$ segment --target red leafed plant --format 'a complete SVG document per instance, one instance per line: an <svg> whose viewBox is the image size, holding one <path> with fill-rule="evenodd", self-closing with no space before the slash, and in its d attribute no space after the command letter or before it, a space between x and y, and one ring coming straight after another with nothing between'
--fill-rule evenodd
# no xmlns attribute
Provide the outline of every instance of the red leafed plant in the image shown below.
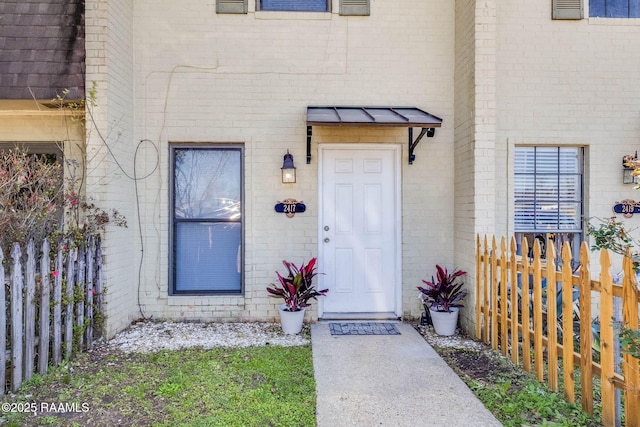
<svg viewBox="0 0 640 427"><path fill-rule="evenodd" d="M319 273L316 273L316 260L315 256L306 263L302 263L299 267L290 262L283 260L283 264L287 268L288 276L282 276L278 271L276 274L280 283L279 284L271 284L271 287L267 287L267 291L271 296L283 299L287 311L300 311L301 309L310 305L308 302L311 299L317 299L318 296L324 296L329 289L317 290L313 284L313 278Z"/></svg>
<svg viewBox="0 0 640 427"><path fill-rule="evenodd" d="M418 288L422 293L425 306L433 308L433 310L444 312L450 312L452 308L458 307L459 308L464 306L461 301L466 297L467 291L462 289L464 283L457 282L457 278L467 274L466 272L459 270L449 273L447 269L436 264L437 273L436 280L432 277L431 281L422 280L428 286L425 288L419 286Z"/></svg>

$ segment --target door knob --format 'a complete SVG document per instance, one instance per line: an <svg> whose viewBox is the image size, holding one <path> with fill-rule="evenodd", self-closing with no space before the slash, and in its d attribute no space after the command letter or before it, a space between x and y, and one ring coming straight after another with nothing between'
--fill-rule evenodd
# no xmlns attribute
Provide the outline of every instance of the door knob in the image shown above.
<svg viewBox="0 0 640 427"><path fill-rule="evenodd" d="M324 226L324 230L327 231L329 231L330 227L329 229L329 226Z"/></svg>
<svg viewBox="0 0 640 427"><path fill-rule="evenodd" d="M331 240L327 237L328 238L324 238L324 242L327 243Z"/></svg>

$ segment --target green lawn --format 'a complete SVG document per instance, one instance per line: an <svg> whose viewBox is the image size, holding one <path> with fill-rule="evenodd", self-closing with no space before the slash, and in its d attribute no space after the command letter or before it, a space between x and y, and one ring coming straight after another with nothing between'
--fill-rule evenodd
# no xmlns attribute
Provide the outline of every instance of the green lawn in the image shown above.
<svg viewBox="0 0 640 427"><path fill-rule="evenodd" d="M3 399L3 409L7 409L6 403L13 404L13 410L24 409L25 402L38 410L49 409L36 414L3 411L2 417L8 426L45 425L83 426L87 425L106 426L315 426L315 391L311 347L286 347L266 346L241 349L216 348L211 350L194 349L143 354L108 353L101 355L80 355L77 360L53 370L44 377L37 376L24 386L15 397L7 396ZM54 408L66 403L72 410L63 414L51 410L52 403Z"/></svg>
<svg viewBox="0 0 640 427"><path fill-rule="evenodd" d="M483 349L473 348L466 349L450 348L440 348L435 345L435 349L469 387L483 403L505 427L536 426L589 427L600 426L600 411L596 404L596 413L593 417L583 412L579 404L571 404L565 400L562 393L553 391L545 384L540 382L532 375L488 347Z"/></svg>

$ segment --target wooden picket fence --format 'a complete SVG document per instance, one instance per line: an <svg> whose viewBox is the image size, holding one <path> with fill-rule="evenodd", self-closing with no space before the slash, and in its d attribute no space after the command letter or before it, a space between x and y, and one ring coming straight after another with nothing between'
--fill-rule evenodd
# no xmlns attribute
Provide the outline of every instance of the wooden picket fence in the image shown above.
<svg viewBox="0 0 640 427"><path fill-rule="evenodd" d="M40 252L37 256L33 239L26 245L26 260L20 243L14 243L9 257L5 257L0 247L0 304L4 304L6 310L0 310L0 367L6 367L0 371L0 397L10 390L15 391L36 372L43 374L47 372L49 366L56 366L64 359L68 359L74 351L91 348L95 337L100 331L94 331L94 317L101 313L102 303L102 258L99 237L90 237L88 245L76 247L72 242L60 244L53 255L48 240L43 241ZM6 272L5 265L10 266Z"/></svg>
<svg viewBox="0 0 640 427"><path fill-rule="evenodd" d="M612 282L610 253L606 250L600 251L600 280L592 280L590 273L590 251L585 241L581 246L577 274L573 274L571 249L567 241L562 248L560 269L556 269L554 244L548 244L546 258L542 257L539 241L534 242L533 258L518 256L515 238L511 238L509 251L505 238L500 239L500 247L493 236L490 247L486 235L483 240L478 235L476 262L476 336L535 375L542 382L546 381L550 388L557 392L561 388L567 400L573 403L578 391L583 409L592 415L594 410L593 378L600 377L602 416L602 422L605 427L615 426L620 417L618 408L624 406L625 426L640 427L640 362L629 354L623 354L622 373L616 373L616 362L614 351L618 339L614 317L614 298L622 298L622 322L630 328L639 329L638 306L640 298L633 263L630 257L624 257L622 286ZM592 319L597 314L600 320L600 363L593 361L593 342ZM543 278L546 282L546 295L561 295L561 311L557 312L555 297L547 305L543 290ZM616 388L624 394L623 404L616 405ZM527 242L523 239L520 253L529 254ZM592 300L599 301L599 309L592 312ZM577 391L574 380L578 373L581 380ZM574 333L574 323L579 318L579 333ZM574 290L580 293L576 301Z"/></svg>

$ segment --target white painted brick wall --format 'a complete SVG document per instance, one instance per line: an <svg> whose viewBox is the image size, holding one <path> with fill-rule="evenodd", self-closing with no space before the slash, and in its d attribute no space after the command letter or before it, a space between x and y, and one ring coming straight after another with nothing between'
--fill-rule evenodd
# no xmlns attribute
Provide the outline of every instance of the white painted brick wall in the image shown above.
<svg viewBox="0 0 640 427"><path fill-rule="evenodd" d="M501 2L498 15L498 48L497 75L498 122L497 146L504 147L499 153L501 164L508 164L512 176L513 145L576 145L586 147L584 192L586 216L605 218L612 216L612 207L615 202L628 198L640 201L640 194L629 185L622 185L622 157L637 151L640 132L640 75L637 71L640 67L640 22L635 19L617 19L589 18L578 21L551 21L551 2L531 2L521 1ZM496 189L499 209L512 213L512 198L508 180L499 180ZM640 224L640 216L626 219L618 215L628 229L636 229ZM588 2L585 2L585 16L588 16ZM509 230L513 230L513 222L508 222Z"/></svg>
<svg viewBox="0 0 640 427"><path fill-rule="evenodd" d="M462 246L475 236L475 212L474 193L475 189L474 174L476 169L473 148L474 144L475 96L474 82L475 56L475 11L474 0L456 1L455 16L455 25L458 30L455 35L456 44L455 61L455 154L454 158L456 166L455 183L455 257L456 266L472 265L471 261L473 257L468 250L460 252Z"/></svg>
<svg viewBox="0 0 640 427"><path fill-rule="evenodd" d="M341 17L334 13L250 13L246 15L216 15L213 3L156 1L87 1L87 82L97 82L98 96L88 132L88 192L101 206L117 208L129 218L130 229L109 229L105 243L109 334L116 332L138 316L138 298L145 317L196 320L275 320L278 301L267 298L265 290L284 258L299 262L317 254L317 143L370 142L402 144L403 254L403 312L408 318L420 315L415 287L432 274L436 262L470 271L468 282L472 290L476 234L512 232L512 158L514 145L578 145L586 147L585 201L588 216L608 217L614 201L639 198L631 186L621 185L621 157L636 150L639 105L640 25L634 20L585 19L580 21L551 21L550 2L409 0L373 3L370 17ZM168 297L168 142L242 143L245 150L245 296ZM313 163L305 165L305 106L320 105L416 105L444 118L443 127L417 147L415 165L408 166L405 129L314 128ZM58 118L4 114L0 118L3 140L52 140L64 130ZM309 210L291 220L273 212L275 202L288 196L306 201ZM286 188L278 180L282 157L288 148L296 159L299 183ZM148 140L138 153L137 174L151 176L139 182L140 228L132 180L134 150L140 140ZM464 325L472 325L474 295L463 314ZM141 255L140 235L145 248L140 283L137 276ZM630 229L638 226L640 215L624 220ZM307 318L316 317L315 304Z"/></svg>
<svg viewBox="0 0 640 427"><path fill-rule="evenodd" d="M495 1L476 1L456 2L456 32L455 107L455 156L456 164L455 187L455 267L468 272L465 282L470 293L465 302L465 308L461 313L461 323L468 329L472 326L475 315L475 242L477 233L496 232L496 197L495 193L497 164L496 127L496 77L495 73L496 49L496 17L497 9Z"/></svg>
<svg viewBox="0 0 640 427"><path fill-rule="evenodd" d="M317 142L369 142L403 144L403 305L406 316L419 316L416 287L433 271L435 263L451 264L453 260L453 84L453 2L406 0L372 3L371 17L339 17L336 0L332 14L258 12L245 15L216 15L214 4L193 0L179 2L145 0L134 3L135 111L135 141L146 138L158 145L161 156L160 168L148 179L140 182L142 226L145 256L141 294L144 314L156 318L211 320L276 320L278 300L268 298L264 287L275 280L274 270L282 270L281 259L302 261L318 254L317 193ZM245 297L168 297L168 143L172 141L242 143L245 148ZM415 165L407 166L407 129L314 128L313 159L311 165L305 165L306 106L321 105L415 105L444 118L443 128L437 130L435 138L425 138L417 148ZM306 201L308 211L290 220L272 210L275 202L288 196ZM298 170L298 184L286 188L280 182L281 158L288 148L294 156ZM150 149L141 157L150 171L156 158ZM317 304L307 317L315 319Z"/></svg>
<svg viewBox="0 0 640 427"><path fill-rule="evenodd" d="M640 125L638 114L640 109L638 76L640 39L640 25L636 20L614 19L586 19L578 21L555 21L551 19L551 2L506 1L480 2L471 0L456 3L457 48L456 53L456 160L461 163L456 176L456 260L462 267L473 268L473 233L506 234L513 231L512 161L514 145L577 145L586 147L584 192L586 216L605 218L611 216L613 203L625 198L640 199L634 189L621 183L621 157L635 153ZM628 228L637 228L640 217L625 219L619 216ZM463 323L472 325L473 308L463 312Z"/></svg>
<svg viewBox="0 0 640 427"><path fill-rule="evenodd" d="M86 5L87 63L87 85L89 89L94 81L97 87L96 104L89 118L87 129L87 172L87 195L94 198L97 205L103 208L115 208L128 219L129 229L108 227L103 243L105 285L107 289L106 298L107 334L111 335L127 326L135 318L140 317L137 305L137 269L140 247L136 242L137 228L133 178L133 157L137 141L134 137L133 46L132 36L133 26L133 1L116 2L88 1Z"/></svg>
<svg viewBox="0 0 640 427"><path fill-rule="evenodd" d="M550 2L504 1L418 1L373 2L370 17L341 17L334 13L255 12L254 2L249 0L249 15L215 15L214 3L140 0L119 3L87 2L88 80L94 80L110 94L95 111L100 128L115 139L114 152L126 168L132 168L133 147L142 138L151 141L138 153L140 174L153 171L159 150L160 166L140 184L141 228L114 232L109 257L111 290L110 305L114 331L126 323L136 310L137 286L133 264L141 248L135 237L140 230L145 251L140 293L144 315L156 318L211 320L275 319L277 301L267 298L264 290L285 258L299 262L317 254L317 143L372 142L403 144L403 309L405 316L419 316L415 287L432 274L436 262L470 271L469 283L472 288L476 234L512 232L511 160L514 144L580 145L587 147L585 195L588 216L609 216L614 201L635 197L635 190L621 184L620 158L635 151L638 131L638 47L640 26L633 20L586 19L581 21L551 21ZM239 143L245 147L245 293L243 297L168 297L168 145L169 141ZM444 118L444 127L417 147L415 165L407 166L406 132L398 129L314 128L313 163L305 165L305 107L319 105L416 105ZM95 181L96 194L135 215L131 183L120 176L102 145L93 138L90 147L97 175L110 178ZM272 212L276 201L288 197L305 200L309 211L290 220ZM279 181L279 168L287 148L295 156L299 176L297 185L285 188ZM463 312L463 323L472 324L473 308ZM640 218L625 220L632 228Z"/></svg>

